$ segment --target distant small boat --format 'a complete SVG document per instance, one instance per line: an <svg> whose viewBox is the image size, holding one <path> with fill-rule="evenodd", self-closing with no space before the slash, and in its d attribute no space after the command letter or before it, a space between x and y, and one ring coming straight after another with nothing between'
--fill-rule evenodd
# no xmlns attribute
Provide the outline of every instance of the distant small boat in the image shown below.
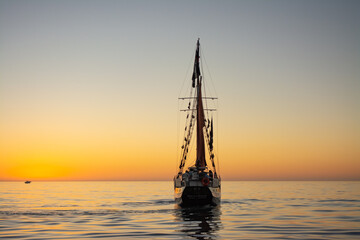
<svg viewBox="0 0 360 240"><path fill-rule="evenodd" d="M30 184L32 182L30 181L25 181L25 184Z"/></svg>

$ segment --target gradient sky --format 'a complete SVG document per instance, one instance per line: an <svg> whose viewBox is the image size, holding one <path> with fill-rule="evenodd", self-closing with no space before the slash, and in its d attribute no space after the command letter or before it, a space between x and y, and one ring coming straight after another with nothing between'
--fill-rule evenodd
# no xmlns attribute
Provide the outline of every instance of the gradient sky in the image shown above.
<svg viewBox="0 0 360 240"><path fill-rule="evenodd" d="M360 1L144 1L0 1L0 180L170 180L175 172L178 157L178 98L184 79L191 85L189 67L193 58L196 41L200 36L203 52L219 101L217 135L221 175L226 180L360 180Z"/></svg>

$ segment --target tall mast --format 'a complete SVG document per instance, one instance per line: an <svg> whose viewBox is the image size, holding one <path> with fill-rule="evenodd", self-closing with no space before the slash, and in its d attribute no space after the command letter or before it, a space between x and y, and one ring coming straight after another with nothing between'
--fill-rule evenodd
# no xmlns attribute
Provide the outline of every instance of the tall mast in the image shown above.
<svg viewBox="0 0 360 240"><path fill-rule="evenodd" d="M201 76L199 60L200 58L200 45L199 40L198 38L196 52L195 54L194 71L192 79L193 81L193 88L195 84L195 79L196 81L197 99L196 112L197 110L196 118L197 140L196 164L196 167L205 167L206 165L205 154L205 146L204 135L203 130L205 126L204 116L204 112L202 100L201 86L202 82L201 83L202 78Z"/></svg>

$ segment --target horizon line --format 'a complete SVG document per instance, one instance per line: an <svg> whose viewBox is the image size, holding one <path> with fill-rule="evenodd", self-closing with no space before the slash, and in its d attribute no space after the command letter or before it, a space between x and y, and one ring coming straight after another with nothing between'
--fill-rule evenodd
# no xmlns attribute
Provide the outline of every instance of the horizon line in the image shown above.
<svg viewBox="0 0 360 240"><path fill-rule="evenodd" d="M79 180L0 180L0 182L22 182L26 181L37 182L113 182L117 181L122 182L139 182L146 181L159 182L163 182L172 181L172 179L166 180L152 180L146 179L130 180L132 179L126 180L91 180L87 179L81 180L77 179ZM329 181L327 182L334 181L332 182L339 181L349 181L347 182L354 181L360 181L360 179L336 179L338 180L330 179L325 179L321 180L317 179L291 179L287 180L283 179L263 179L247 180L231 179L227 179L222 181L230 182L232 181L257 182L255 181L264 182L268 181L271 182L284 182L288 181L299 182L304 181L302 182L319 181Z"/></svg>

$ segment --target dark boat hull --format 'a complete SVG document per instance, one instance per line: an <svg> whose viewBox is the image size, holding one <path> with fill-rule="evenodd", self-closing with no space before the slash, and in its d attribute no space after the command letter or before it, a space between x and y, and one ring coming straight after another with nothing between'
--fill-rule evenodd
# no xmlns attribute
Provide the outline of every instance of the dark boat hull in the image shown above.
<svg viewBox="0 0 360 240"><path fill-rule="evenodd" d="M175 191L175 201L178 205L183 206L196 206L211 205L216 206L220 204L220 188L215 188L204 186L186 186L188 187L176 188Z"/></svg>

